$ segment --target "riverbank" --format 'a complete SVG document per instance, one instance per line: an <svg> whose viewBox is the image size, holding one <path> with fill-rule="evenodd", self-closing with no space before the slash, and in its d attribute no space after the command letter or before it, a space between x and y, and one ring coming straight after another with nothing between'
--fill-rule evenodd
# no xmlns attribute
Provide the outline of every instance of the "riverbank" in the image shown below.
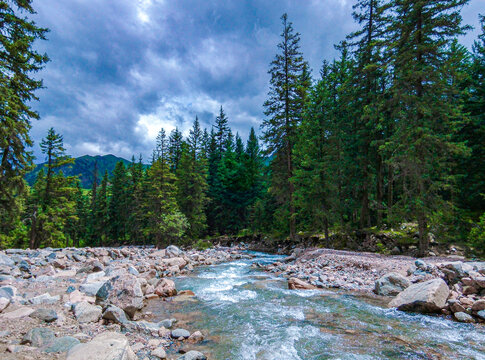
<svg viewBox="0 0 485 360"><path fill-rule="evenodd" d="M186 299L195 295L189 291L177 291L171 277L190 273L196 266L216 264L246 257L239 248L215 248L202 251L183 251L173 245L163 250L140 247L23 250L13 249L0 252L0 359L65 359L72 360L92 358L90 354L103 353L106 360L123 359L129 360L148 357L152 359L205 359L204 354L194 352L177 355L177 351L183 347L183 352L189 352L191 343L203 341L203 335L195 329L191 332L184 329L177 329L177 319L164 319L156 323L144 320L151 315L142 311L148 300Z"/></svg>
<svg viewBox="0 0 485 360"><path fill-rule="evenodd" d="M308 248L310 249L295 249L291 255L278 262L259 266L265 270L288 279L290 289L313 289L322 288L339 289L382 296L393 305L410 311L438 313L451 316L457 321L485 323L485 262L466 261L460 256L417 258L406 256L396 256L371 253L326 249ZM437 303L424 308L417 303L425 301L415 297L426 291L427 301ZM404 304L390 301L402 294L409 296ZM422 288L432 284L435 288Z"/></svg>

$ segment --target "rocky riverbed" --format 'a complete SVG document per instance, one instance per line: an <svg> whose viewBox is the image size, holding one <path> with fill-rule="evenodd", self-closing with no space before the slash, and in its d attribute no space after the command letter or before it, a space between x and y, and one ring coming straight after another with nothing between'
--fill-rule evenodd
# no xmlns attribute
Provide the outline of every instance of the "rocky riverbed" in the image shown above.
<svg viewBox="0 0 485 360"><path fill-rule="evenodd" d="M460 257L432 257L421 259L404 256L388 256L371 253L361 253L346 251L312 248L314 249L295 249L291 255L278 262L268 265L256 265L272 273L288 278L288 288L293 289L308 289L329 288L375 294L388 298L389 306L405 311L443 314L459 322L476 323L485 323L485 262L467 261Z"/></svg>
<svg viewBox="0 0 485 360"><path fill-rule="evenodd" d="M190 291L176 290L174 282L169 278L191 272L196 266L209 265L249 257L237 248L215 248L203 251L183 251L173 245L161 250L145 247L20 250L12 249L0 252L0 359L65 359L72 360L89 359L120 360L143 359L164 359L201 360L206 358L202 353L190 350L190 345L202 341L205 335L195 329L185 329L177 326L177 319L170 318L155 322L149 321L151 313L144 311L147 302L190 298L195 295Z"/></svg>

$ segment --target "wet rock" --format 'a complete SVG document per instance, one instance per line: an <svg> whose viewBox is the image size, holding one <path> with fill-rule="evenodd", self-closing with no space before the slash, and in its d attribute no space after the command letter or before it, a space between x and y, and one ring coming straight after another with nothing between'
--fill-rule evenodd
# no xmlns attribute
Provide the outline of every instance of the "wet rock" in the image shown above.
<svg viewBox="0 0 485 360"><path fill-rule="evenodd" d="M458 312L453 314L456 320L460 322L470 323L474 322L474 321L473 317L468 314L464 312Z"/></svg>
<svg viewBox="0 0 485 360"><path fill-rule="evenodd" d="M40 347L45 346L53 342L55 335L51 329L47 328L33 328L26 333L22 339L21 344L29 344L35 347Z"/></svg>
<svg viewBox="0 0 485 360"><path fill-rule="evenodd" d="M440 312L442 308L446 305L446 301L449 295L449 290L447 284L441 279L435 279L411 285L393 299L389 304L390 307L395 307L399 310L426 313Z"/></svg>
<svg viewBox="0 0 485 360"><path fill-rule="evenodd" d="M167 356L165 351L163 347L159 347L152 351L151 350L151 355L159 359L166 359Z"/></svg>
<svg viewBox="0 0 485 360"><path fill-rule="evenodd" d="M73 309L76 318L78 322L82 323L97 322L101 318L102 314L102 309L100 306L92 305L87 302L80 302L75 305Z"/></svg>
<svg viewBox="0 0 485 360"><path fill-rule="evenodd" d="M96 296L96 304L106 306L110 303L122 309L133 319L135 312L143 308L144 304L144 297L139 280L134 275L128 274L124 274L113 278L104 283L97 293Z"/></svg>
<svg viewBox="0 0 485 360"><path fill-rule="evenodd" d="M79 344L81 344L79 340L73 337L69 336L64 336L66 337L56 338L44 351L44 352L49 353L61 353L69 351L70 349Z"/></svg>
<svg viewBox="0 0 485 360"><path fill-rule="evenodd" d="M317 288L313 285L297 278L290 278L288 281L288 288L291 290L310 290L315 289Z"/></svg>
<svg viewBox="0 0 485 360"><path fill-rule="evenodd" d="M174 296L178 293L175 287L175 283L171 280L169 279L163 278L157 286L155 290L155 294L162 297L167 297Z"/></svg>
<svg viewBox="0 0 485 360"><path fill-rule="evenodd" d="M207 357L202 353L197 351L193 351L193 350L186 353L182 356L177 359L178 360L207 360Z"/></svg>
<svg viewBox="0 0 485 360"><path fill-rule="evenodd" d="M118 307L113 305L109 305L106 309L103 314L103 318L114 322L120 324L125 324L129 321L124 311Z"/></svg>
<svg viewBox="0 0 485 360"><path fill-rule="evenodd" d="M189 338L190 336L190 332L184 329L178 328L179 329L172 330L171 335L173 338L177 339L181 337L185 338Z"/></svg>
<svg viewBox="0 0 485 360"><path fill-rule="evenodd" d="M135 360L137 358L130 346L127 338L122 334L114 332L105 332L96 336L94 339L87 343L77 345L70 349L67 355L67 360L76 360L99 359L100 354L102 354L102 360Z"/></svg>
<svg viewBox="0 0 485 360"><path fill-rule="evenodd" d="M411 285L410 281L401 275L397 273L389 273L377 280L375 284L374 292L379 295L390 296L394 296L398 294L405 289Z"/></svg>
<svg viewBox="0 0 485 360"><path fill-rule="evenodd" d="M194 343L193 344L200 342L204 340L204 338L203 334L199 331L195 331L194 333L190 335L190 337L186 340L190 343Z"/></svg>
<svg viewBox="0 0 485 360"><path fill-rule="evenodd" d="M31 314L30 313L30 317L38 319L44 321L48 323L57 320L58 316L55 310L51 309L45 309L41 308L36 310Z"/></svg>

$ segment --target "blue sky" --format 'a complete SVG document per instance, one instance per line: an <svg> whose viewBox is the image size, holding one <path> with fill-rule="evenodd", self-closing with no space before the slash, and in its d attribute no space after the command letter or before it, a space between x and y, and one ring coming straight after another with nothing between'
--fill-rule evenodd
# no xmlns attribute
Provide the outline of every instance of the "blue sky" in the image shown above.
<svg viewBox="0 0 485 360"><path fill-rule="evenodd" d="M316 75L323 59L331 60L337 55L333 47L356 27L351 16L353 0L212 1L200 0L34 0L33 5L37 12L35 20L39 25L50 29L47 42L38 43L37 47L48 54L52 60L40 74L46 88L39 91L40 102L34 105L41 115L41 120L33 122L32 135L35 142L34 151L40 162L44 159L37 146L49 127L53 127L64 136L64 143L72 156L110 154L128 158L141 153L147 160L153 149L157 132L163 127L169 132L176 126L186 134L197 114L204 127L210 127L221 104L227 112L231 128L246 138L251 126L258 130L263 116L263 105L268 89L268 66L275 54L281 28L280 15L287 11L296 31L301 33L302 50ZM471 0L462 12L465 23L476 28L461 40L469 48L478 35L478 13L485 13L485 0Z"/></svg>

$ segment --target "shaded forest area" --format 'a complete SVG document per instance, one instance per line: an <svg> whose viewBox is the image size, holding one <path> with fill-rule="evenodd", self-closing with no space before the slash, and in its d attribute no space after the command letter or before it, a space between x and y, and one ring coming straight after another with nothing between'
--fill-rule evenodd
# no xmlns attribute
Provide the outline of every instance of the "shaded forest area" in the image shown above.
<svg viewBox="0 0 485 360"><path fill-rule="evenodd" d="M93 246L124 244L204 244L201 239L215 235L263 233L297 242L299 232L322 233L325 238L337 232L349 233L358 229L399 230L402 223L415 223L420 255L427 255L431 233L441 242L456 241L473 246L477 252L485 252L485 150L485 18L480 15L481 33L470 52L457 39L470 28L462 24L460 10L468 0L358 0L353 16L361 28L337 45L340 55L333 61L324 61L317 75L313 74L300 49L300 34L294 30L286 14L282 16L282 32L276 55L269 68L270 85L259 139L253 128L246 143L230 129L229 120L222 107L211 129L202 129L196 117L187 138L177 129L168 135L161 129L149 166L143 166L141 157L127 165L119 161L112 176L95 172L92 190L83 190L77 177L65 175L55 169L73 162L65 153L62 136L51 129L40 145L47 162L30 188L24 177L32 168L30 122L40 116L29 106L42 82L33 77L47 63L48 57L33 50L33 42L45 38L46 31L24 16L34 12L29 1L2 1L0 8L2 23L1 47L0 208L0 247Z"/></svg>

